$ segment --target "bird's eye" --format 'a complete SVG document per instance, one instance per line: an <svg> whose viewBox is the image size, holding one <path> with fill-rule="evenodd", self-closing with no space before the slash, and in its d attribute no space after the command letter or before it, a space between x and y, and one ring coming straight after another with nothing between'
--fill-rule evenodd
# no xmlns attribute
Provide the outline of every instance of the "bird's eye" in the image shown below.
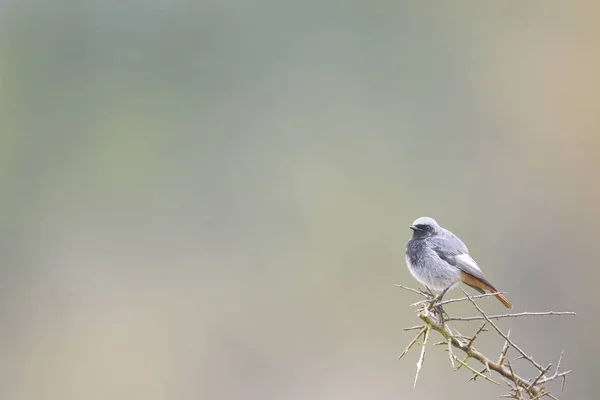
<svg viewBox="0 0 600 400"><path fill-rule="evenodd" d="M428 229L429 231L431 227L429 225L425 225L424 228L424 230L428 231Z"/></svg>

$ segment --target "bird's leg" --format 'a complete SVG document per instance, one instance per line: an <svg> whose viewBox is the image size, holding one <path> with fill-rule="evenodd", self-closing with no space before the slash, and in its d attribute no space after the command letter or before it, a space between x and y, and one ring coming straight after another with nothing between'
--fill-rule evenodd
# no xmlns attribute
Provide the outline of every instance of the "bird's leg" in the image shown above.
<svg viewBox="0 0 600 400"><path fill-rule="evenodd" d="M441 302L441 301L443 297L446 293L453 285L449 285L451 286L446 287L441 293L434 298L434 302L437 302L435 303Z"/></svg>
<svg viewBox="0 0 600 400"><path fill-rule="evenodd" d="M426 294L428 298L433 299L435 296L433 292L428 286L424 285L427 291L427 292L423 293Z"/></svg>
<svg viewBox="0 0 600 400"><path fill-rule="evenodd" d="M447 317L448 316L444 309L443 310L442 306L437 304L437 303L442 302L441 301L443 297L449 289L451 289L453 285L449 285L451 286L446 287L443 291L434 298L433 299L431 303L432 307L436 309L438 311L443 323L444 317L444 313Z"/></svg>

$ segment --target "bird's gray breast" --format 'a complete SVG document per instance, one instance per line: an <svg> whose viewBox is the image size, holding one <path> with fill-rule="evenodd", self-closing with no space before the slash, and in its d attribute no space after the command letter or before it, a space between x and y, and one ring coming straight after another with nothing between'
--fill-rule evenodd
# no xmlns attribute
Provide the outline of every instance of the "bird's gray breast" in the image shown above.
<svg viewBox="0 0 600 400"><path fill-rule="evenodd" d="M434 290L439 291L444 289L458 281L460 276L460 270L442 259L429 246L426 240L412 238L407 244L406 249L406 260L411 274L421 283Z"/></svg>
<svg viewBox="0 0 600 400"><path fill-rule="evenodd" d="M420 265L422 265L425 254L426 248L426 243L424 240L411 238L408 242L406 246L406 257L409 262L409 267L415 268L419 268Z"/></svg>

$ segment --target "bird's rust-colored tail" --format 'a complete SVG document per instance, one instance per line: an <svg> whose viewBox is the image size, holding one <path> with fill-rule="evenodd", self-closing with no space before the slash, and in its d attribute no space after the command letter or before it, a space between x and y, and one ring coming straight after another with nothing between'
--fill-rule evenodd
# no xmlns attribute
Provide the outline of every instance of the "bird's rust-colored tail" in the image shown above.
<svg viewBox="0 0 600 400"><path fill-rule="evenodd" d="M493 295L507 308L512 309L512 305L510 301L502 294L497 291L487 280L478 278L462 271L461 276L461 281L466 284L478 290L486 290L492 293L496 293Z"/></svg>
<svg viewBox="0 0 600 400"><path fill-rule="evenodd" d="M512 309L512 307L513 307L511 303L503 294L499 293L498 293L494 296L507 308ZM495 290L494 291L495 293Z"/></svg>

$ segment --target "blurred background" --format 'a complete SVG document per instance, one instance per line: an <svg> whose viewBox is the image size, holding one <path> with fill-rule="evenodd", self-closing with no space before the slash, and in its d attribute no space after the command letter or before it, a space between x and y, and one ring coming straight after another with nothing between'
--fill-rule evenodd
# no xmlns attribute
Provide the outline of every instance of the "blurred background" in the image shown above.
<svg viewBox="0 0 600 400"><path fill-rule="evenodd" d="M575 369L562 396L575 399L593 398L600 349L597 338L598 226L600 222L600 34L598 2L438 2L435 7L416 2L358 1L200 1L168 0L20 2L4 0L0 8L0 271L0 399L432 399L496 398L508 389L483 382L467 383L468 371L453 372L442 348L430 348L416 388L412 387L418 350L398 362L397 357L415 333L401 330L419 322L409 304L420 299L393 284L416 286L404 263L404 246L411 233L408 227L418 216L430 215L464 239L490 281L507 293L517 311L571 310L580 316L502 320L499 325L542 364L555 363L564 348L563 369ZM490 332L478 346L495 358L503 342ZM451 315L472 315L476 312L466 303L446 307ZM505 312L500 302L487 299L479 304L490 313ZM475 331L477 324L454 326L466 334ZM534 374L522 360L516 369L525 375Z"/></svg>

